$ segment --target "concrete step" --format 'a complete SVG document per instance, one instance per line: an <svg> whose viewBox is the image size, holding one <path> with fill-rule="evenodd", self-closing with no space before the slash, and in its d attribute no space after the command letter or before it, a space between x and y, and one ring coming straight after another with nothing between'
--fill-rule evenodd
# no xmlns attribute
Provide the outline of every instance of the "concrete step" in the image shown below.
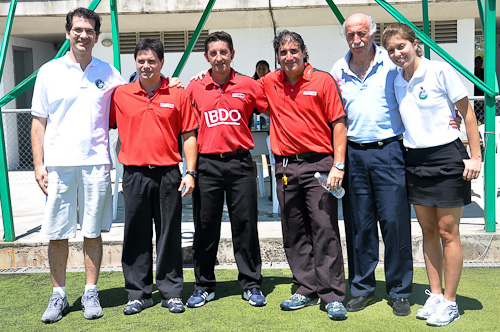
<svg viewBox="0 0 500 332"><path fill-rule="evenodd" d="M475 262L500 262L500 233L485 233L482 219L467 218L462 220L461 229L461 237L464 256L464 261ZM27 236L23 239L10 243L6 242L0 243L0 269L29 267L36 268L48 268L47 254L48 246L47 242L42 242L38 236ZM277 221L259 222L259 231L262 262L269 264L274 264L286 262L281 235L281 223ZM121 267L121 260L123 229L123 223L113 224L111 231L103 234L103 254L102 267ZM229 222L222 222L221 237L217 258L217 264L230 264L235 262L233 252ZM186 266L192 266L192 243L194 228L192 222L183 222L182 232L183 242L183 261ZM77 238L70 240L70 249L68 263L68 267L83 267L83 243L79 235ZM422 236L417 221L412 220L412 238L413 258L415 263L423 263L422 244ZM384 248L382 240L380 246L380 263L384 258ZM343 255L346 261L345 237L342 236ZM342 219L339 224L341 234L345 234Z"/></svg>

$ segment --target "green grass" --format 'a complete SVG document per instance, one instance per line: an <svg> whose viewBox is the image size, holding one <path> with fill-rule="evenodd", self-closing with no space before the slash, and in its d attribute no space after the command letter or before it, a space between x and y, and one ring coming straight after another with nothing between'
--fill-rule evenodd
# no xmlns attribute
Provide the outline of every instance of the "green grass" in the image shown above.
<svg viewBox="0 0 500 332"><path fill-rule="evenodd" d="M154 294L155 306L137 315L127 316L123 315L122 310L127 301L126 293L123 288L123 277L121 272L102 272L99 281L99 291L104 313L103 318L93 321L85 320L80 309L80 298L84 282L84 273L68 273L67 289L71 312L60 321L54 324L46 325L40 321L41 315L46 308L51 291L50 278L48 274L22 274L0 275L0 331L7 331L174 331L423 331L436 329L415 318L415 312L422 306L426 299L424 291L428 286L424 268L415 268L413 295L410 299L412 314L406 317L395 317L387 303L382 269L377 269L377 280L376 303L361 312L350 313L347 321L336 322L329 320L322 306L314 306L291 312L284 312L279 309L280 302L288 298L294 290L290 271L274 269L263 271L263 290L268 300L267 306L260 308L254 308L241 298L241 291L236 281L237 270L217 270L218 285L216 291L216 300L203 307L195 309L187 308L184 314L171 314L159 304L160 298L157 290ZM500 311L500 268L465 268L460 282L458 301L462 318L447 327L437 328L441 331L491 331L500 330L498 315ZM186 270L183 298L185 301L192 292L194 276L192 270Z"/></svg>

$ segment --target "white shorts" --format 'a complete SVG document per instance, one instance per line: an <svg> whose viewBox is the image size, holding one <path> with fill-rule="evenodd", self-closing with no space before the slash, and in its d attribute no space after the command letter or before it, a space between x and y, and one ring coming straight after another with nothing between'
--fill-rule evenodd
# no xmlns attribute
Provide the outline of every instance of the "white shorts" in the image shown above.
<svg viewBox="0 0 500 332"><path fill-rule="evenodd" d="M75 238L77 229L77 223L80 224L82 235L87 238L98 238L102 231L109 231L112 223L112 202L110 174L110 165L91 165L89 166L66 166L48 167L48 192L41 232L42 236L49 240L58 240Z"/></svg>

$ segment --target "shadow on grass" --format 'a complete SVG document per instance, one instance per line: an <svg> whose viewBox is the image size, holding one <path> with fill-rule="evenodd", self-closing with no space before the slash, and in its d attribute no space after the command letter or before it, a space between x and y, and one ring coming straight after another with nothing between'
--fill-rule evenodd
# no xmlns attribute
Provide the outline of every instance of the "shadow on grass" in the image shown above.
<svg viewBox="0 0 500 332"><path fill-rule="evenodd" d="M426 284L413 283L412 294L409 299L410 305L412 306L416 304L423 306L425 303L428 297L425 293L425 289L430 289L430 286ZM483 306L481 302L474 298L459 295L458 293L457 298L457 303L459 304L459 308L460 314L463 314L465 310L482 310ZM383 281L376 281L375 301L378 302L388 300L388 296L386 292L386 283ZM350 300L350 296L346 296L346 301ZM349 289L347 294L350 294Z"/></svg>
<svg viewBox="0 0 500 332"><path fill-rule="evenodd" d="M111 288L99 290L99 297L102 308L110 308L114 307L125 306L128 301L128 297L127 293L123 287L118 287L114 288ZM216 295L214 301L221 298L238 295L242 295L243 291L240 286L237 280L231 280L229 281L218 281L215 289ZM265 295L272 293L277 285L284 284L292 284L292 278L288 277L274 277L264 277L261 287L262 291ZM193 282L185 282L183 287L182 298L185 303L190 296L191 296L194 291L194 286ZM81 310L81 295L70 305L70 311L76 311ZM162 298L155 284L152 298L156 305L160 303Z"/></svg>

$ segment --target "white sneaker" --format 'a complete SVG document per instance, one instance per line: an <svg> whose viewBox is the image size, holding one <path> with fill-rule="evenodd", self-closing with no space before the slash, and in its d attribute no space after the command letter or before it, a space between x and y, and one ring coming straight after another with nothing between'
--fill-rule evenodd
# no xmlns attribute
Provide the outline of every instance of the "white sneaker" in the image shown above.
<svg viewBox="0 0 500 332"><path fill-rule="evenodd" d="M417 320L418 319L426 320L429 316L435 312L438 305L438 304L444 300L444 298L443 294L437 294L431 293L427 288L424 293L429 296L425 303L423 307L417 311L416 316Z"/></svg>
<svg viewBox="0 0 500 332"><path fill-rule="evenodd" d="M460 316L458 309L458 305L445 299L440 303L439 303L436 309L436 312L432 314L428 317L426 321L428 325L435 326L445 326L449 324L454 321L459 320Z"/></svg>

